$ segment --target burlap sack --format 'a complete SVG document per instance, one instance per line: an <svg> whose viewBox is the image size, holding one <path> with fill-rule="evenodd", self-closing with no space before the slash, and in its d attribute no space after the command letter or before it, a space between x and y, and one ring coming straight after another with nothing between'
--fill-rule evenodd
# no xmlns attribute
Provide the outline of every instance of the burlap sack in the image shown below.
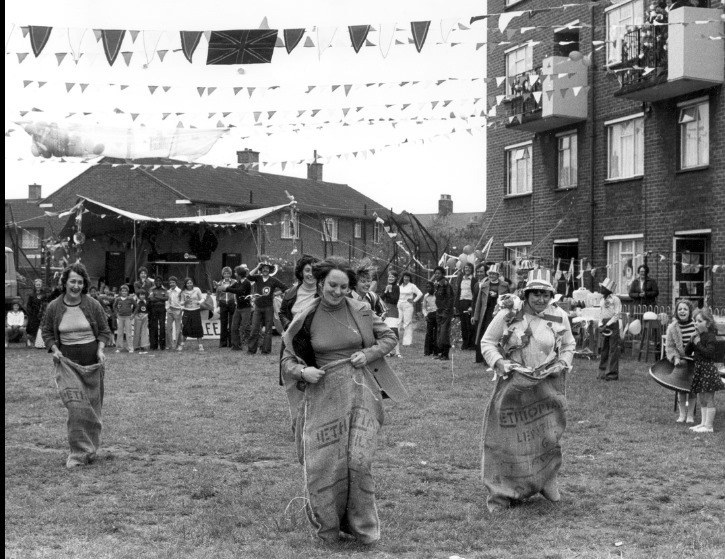
<svg viewBox="0 0 725 559"><path fill-rule="evenodd" d="M495 389L484 415L482 473L483 481L489 492L489 503L508 505L513 500L521 500L532 496L541 491L548 481L554 479L561 465L562 455L559 441L566 427L565 409L566 405L564 372L558 378L546 378L537 383L515 382L516 372L506 380L499 378Z"/></svg>
<svg viewBox="0 0 725 559"><path fill-rule="evenodd" d="M104 364L98 364L87 366L82 366L66 358L55 359L56 386L62 401L68 412L67 428L70 451L66 464L68 468L89 463L94 459L99 446L102 427L101 415L103 399Z"/></svg>
<svg viewBox="0 0 725 559"><path fill-rule="evenodd" d="M318 383L307 386L301 411L297 418L296 438L299 457L305 471L308 517L318 537L327 541L337 541L340 530L353 535L360 541L369 543L379 539L379 522L374 493L375 489L372 473L372 462L377 448L377 434L383 422L382 396L372 374L365 369L355 369L348 363L327 370L325 375Z"/></svg>

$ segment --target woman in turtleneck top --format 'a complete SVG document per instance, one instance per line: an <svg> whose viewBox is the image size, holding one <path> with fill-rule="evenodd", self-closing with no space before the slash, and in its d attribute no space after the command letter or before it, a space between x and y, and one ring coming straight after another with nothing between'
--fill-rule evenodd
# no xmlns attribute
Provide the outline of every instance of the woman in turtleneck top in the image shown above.
<svg viewBox="0 0 725 559"><path fill-rule="evenodd" d="M689 300L682 300L677 303L674 319L667 328L665 349L667 359L676 366L686 366L685 355L685 349L695 332L695 327L692 317L693 309ZM677 423L694 423L694 398L690 399L690 393L677 391L679 415Z"/></svg>
<svg viewBox="0 0 725 559"><path fill-rule="evenodd" d="M348 291L355 288L356 277L345 261L333 257L312 266L320 295L305 309L296 315L283 336L285 350L282 360L283 374L295 430L299 459L305 470L307 513L317 538L327 542L338 541L341 532L352 536L365 545L379 540L380 534L372 474L372 463L377 445L377 434L383 422L382 389L392 398L403 399L408 395L383 358L395 346L396 336L366 303L347 297Z"/></svg>
<svg viewBox="0 0 725 559"><path fill-rule="evenodd" d="M475 340L476 350L476 363L483 363L484 359L480 348L482 339L486 330L493 319L495 310L499 297L504 294L509 293L510 287L506 281L500 278L499 268L499 264L493 264L487 273L487 278L480 283L478 289L472 322L475 326L476 332Z"/></svg>

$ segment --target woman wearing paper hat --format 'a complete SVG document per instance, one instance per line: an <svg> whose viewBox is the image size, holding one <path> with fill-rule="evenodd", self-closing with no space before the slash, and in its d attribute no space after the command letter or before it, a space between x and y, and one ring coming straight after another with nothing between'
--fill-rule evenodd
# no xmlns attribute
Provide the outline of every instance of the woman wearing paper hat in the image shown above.
<svg viewBox="0 0 725 559"><path fill-rule="evenodd" d="M491 265L486 273L488 276L479 283L475 300L473 315L471 317L471 321L475 329L475 333L474 344L477 349L476 354L476 363L484 363L483 355L480 352L481 339L494 317L494 311L498 302L499 296L510 292L510 286L504 279L500 278L500 264L496 263Z"/></svg>
<svg viewBox="0 0 725 559"><path fill-rule="evenodd" d="M611 278L606 278L599 284L603 298L600 305L601 311L599 326L603 339L602 349L599 366L600 372L597 378L607 381L618 381L620 346L620 330L619 321L622 310L621 300L613 293L617 286Z"/></svg>
<svg viewBox="0 0 725 559"><path fill-rule="evenodd" d="M566 312L552 303L555 292L549 270L538 269L530 271L523 293L524 300L512 296L513 305L498 312L483 336L481 347L485 360L496 372L497 384L484 415L482 478L489 492L487 504L491 512L508 507L511 503L540 493L552 502L560 499L556 477L562 461L560 440L566 425L565 373L571 369L575 344Z"/></svg>

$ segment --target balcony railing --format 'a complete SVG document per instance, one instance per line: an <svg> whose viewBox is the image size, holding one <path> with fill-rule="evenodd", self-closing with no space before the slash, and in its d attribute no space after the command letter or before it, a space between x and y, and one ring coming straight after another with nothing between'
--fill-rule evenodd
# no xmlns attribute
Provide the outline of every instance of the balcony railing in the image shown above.
<svg viewBox="0 0 725 559"><path fill-rule="evenodd" d="M666 81L668 65L667 39L668 35L668 27L646 24L629 31L625 34L622 44L622 59L621 66L635 70L622 73L623 86L648 81Z"/></svg>
<svg viewBox="0 0 725 559"><path fill-rule="evenodd" d="M541 110L541 95L538 101L532 93L542 91L541 75L542 67L537 68L516 75L511 78L509 83L510 91L508 98L510 115L524 115L533 113Z"/></svg>

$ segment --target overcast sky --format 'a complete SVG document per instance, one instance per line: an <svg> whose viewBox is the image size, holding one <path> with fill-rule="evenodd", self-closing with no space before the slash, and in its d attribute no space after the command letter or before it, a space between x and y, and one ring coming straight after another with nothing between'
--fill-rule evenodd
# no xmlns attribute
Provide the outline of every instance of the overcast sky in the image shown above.
<svg viewBox="0 0 725 559"><path fill-rule="evenodd" d="M180 120L186 126L215 127L219 121L235 125L200 162L220 165L236 163L236 151L247 147L260 152L262 161L272 163L261 171L306 177L306 166L297 164L317 150L324 162L324 180L348 184L394 210L434 213L441 193L453 195L455 211L482 211L485 206L485 129L482 118L463 120L485 109L485 48L475 48L486 39L484 26L479 22L467 29L470 16L486 13L485 2L462 0L448 3L416 0L349 2L344 1L262 2L216 1L211 10L194 0L127 1L111 10L103 10L104 3L81 0L71 3L43 0L15 2L6 5L6 133L5 170L6 198L27 196L27 184L40 183L46 196L86 168L82 163L61 163L32 157L29 136L12 124L24 110L43 109L24 116L61 122L83 122L105 127L175 128ZM178 30L257 29L265 16L271 29L305 28L316 45L321 36L333 34L330 49L297 47L291 54L276 48L271 63L240 66L206 66L207 42L203 37L190 65L178 50ZM418 54L412 44L393 45L384 58L379 46L379 26L397 24L396 38L407 42L411 21L432 20L425 47ZM148 31L132 42L128 32L120 51L134 53L128 67L120 55L111 68L93 34L94 28ZM55 28L41 56L34 58L28 37L23 38L20 25L43 25ZM346 25L372 24L368 39L376 45L353 52ZM69 36L74 37L79 29L88 29L79 46L84 55L75 65ZM84 92L77 85L67 94L65 83L89 83ZM172 86L168 92L149 92L149 86ZM216 87L212 95L198 93L197 87ZM163 63L152 51L169 49ZM69 53L59 67L55 53ZM367 119L395 119L370 126ZM16 53L30 52L21 64ZM254 126L256 112L264 126ZM131 86L121 91L118 83ZM235 95L233 87L245 88ZM134 122L129 114L140 113Z"/></svg>

